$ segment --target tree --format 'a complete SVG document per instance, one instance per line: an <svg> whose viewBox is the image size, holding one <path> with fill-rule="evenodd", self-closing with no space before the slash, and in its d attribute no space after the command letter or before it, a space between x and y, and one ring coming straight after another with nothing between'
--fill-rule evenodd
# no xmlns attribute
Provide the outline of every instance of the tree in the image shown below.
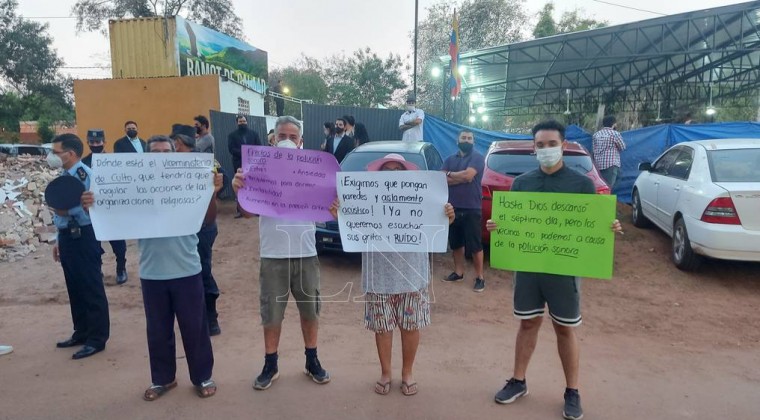
<svg viewBox="0 0 760 420"><path fill-rule="evenodd" d="M67 121L73 119L73 112L71 92L71 80L60 75L58 69L63 63L51 46L52 40L47 31L47 26L24 19L16 14L18 4L16 0L0 0L0 46L0 112L0 131L18 132L20 119L36 120L44 117L51 121Z"/></svg>
<svg viewBox="0 0 760 420"><path fill-rule="evenodd" d="M558 34L567 33L600 28L607 26L608 21L598 21L592 18L584 17L582 9L575 9L568 11L564 11L558 23L553 18L554 6L553 2L547 2L539 15L539 19L533 31L534 38L541 38Z"/></svg>
<svg viewBox="0 0 760 420"><path fill-rule="evenodd" d="M105 23L110 19L116 19L146 17L170 17L181 15L202 25L236 38L243 39L242 24L241 20L235 13L231 0L77 0L72 10L77 20L77 31L99 31L105 34L107 29Z"/></svg>
<svg viewBox="0 0 760 420"><path fill-rule="evenodd" d="M553 35L558 33L556 24L553 17L554 7L553 3L550 2L545 4L541 12L539 12L539 19L533 31L533 36L537 39Z"/></svg>
<svg viewBox="0 0 760 420"><path fill-rule="evenodd" d="M328 102L328 97L329 87L326 81L325 70L321 65L317 59L304 55L292 64L284 68L276 69L269 72L269 86L274 86L277 82L281 80L283 85L289 89L288 95L297 98L305 100L310 100L315 103L323 104ZM300 117L300 107L297 103L286 101L285 106L285 114ZM270 103L270 109L274 110Z"/></svg>
<svg viewBox="0 0 760 420"><path fill-rule="evenodd" d="M523 39L522 31L529 20L524 12L522 0L465 0L456 8L459 22L460 54L474 50L517 42ZM442 0L427 8L427 17L419 23L418 57L419 63L417 104L427 112L434 114L440 114L444 88L448 75L442 75L435 79L431 74L433 67L442 68L446 63L440 61L439 57L448 55L454 8L450 1ZM476 81L465 76L462 89L467 89L469 85L475 85Z"/></svg>
<svg viewBox="0 0 760 420"><path fill-rule="evenodd" d="M403 77L404 65L400 56L391 54L385 59L380 57L368 47L356 51L348 56L343 54L334 56L327 60L331 64L326 73L329 84L329 99L332 104L367 107L388 106L394 93L399 90L407 88Z"/></svg>

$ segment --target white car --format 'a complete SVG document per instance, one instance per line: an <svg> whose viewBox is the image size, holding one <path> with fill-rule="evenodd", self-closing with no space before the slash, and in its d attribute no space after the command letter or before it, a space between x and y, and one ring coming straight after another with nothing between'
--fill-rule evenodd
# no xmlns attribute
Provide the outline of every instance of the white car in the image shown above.
<svg viewBox="0 0 760 420"><path fill-rule="evenodd" d="M672 258L678 269L693 270L698 267L703 256L727 260L760 261L760 139L720 139L688 142L671 147L653 163L641 163L638 168L641 172L635 182L632 192L632 221L636 227L647 227L651 222L672 237Z"/></svg>

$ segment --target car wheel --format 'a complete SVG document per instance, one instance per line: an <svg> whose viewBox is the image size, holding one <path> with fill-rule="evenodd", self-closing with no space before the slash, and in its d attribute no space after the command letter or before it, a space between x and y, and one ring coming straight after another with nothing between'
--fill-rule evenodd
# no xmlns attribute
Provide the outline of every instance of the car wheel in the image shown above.
<svg viewBox="0 0 760 420"><path fill-rule="evenodd" d="M638 190L634 190L632 198L632 211L631 215L632 219L632 224L639 228L645 228L651 226L650 220L645 217L642 210L640 198Z"/></svg>
<svg viewBox="0 0 760 420"><path fill-rule="evenodd" d="M692 271L698 268L702 261L702 257L695 253L691 247L685 224L682 218L680 218L675 221L672 238L672 253L673 261L677 268L686 271Z"/></svg>

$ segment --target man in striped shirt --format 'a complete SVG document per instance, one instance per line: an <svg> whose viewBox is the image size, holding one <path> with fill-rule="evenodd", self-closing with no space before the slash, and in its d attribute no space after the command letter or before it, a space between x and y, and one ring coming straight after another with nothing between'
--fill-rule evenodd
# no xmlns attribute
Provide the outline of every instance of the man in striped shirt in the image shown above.
<svg viewBox="0 0 760 420"><path fill-rule="evenodd" d="M597 168L600 170L600 174L611 190L613 190L619 174L621 164L620 157L620 152L625 150L626 146L621 135L616 129L616 118L612 115L604 116L603 123L603 128L595 133L592 138L593 144L593 153Z"/></svg>

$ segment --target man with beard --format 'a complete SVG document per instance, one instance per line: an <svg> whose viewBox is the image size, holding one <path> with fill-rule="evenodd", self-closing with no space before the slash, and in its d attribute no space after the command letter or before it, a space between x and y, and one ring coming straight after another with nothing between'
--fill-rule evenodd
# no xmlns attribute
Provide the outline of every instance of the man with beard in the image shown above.
<svg viewBox="0 0 760 420"><path fill-rule="evenodd" d="M116 281L119 286L127 282L128 278L126 267L126 240L113 240L109 243L116 258ZM87 140L91 153L82 159L82 162L90 168L92 168L92 154L104 153L104 131L100 129L92 129L87 131Z"/></svg>
<svg viewBox="0 0 760 420"><path fill-rule="evenodd" d="M121 138L114 143L114 153L143 153L147 151L145 141L138 137L138 127L136 122L132 121L127 121L124 127L126 136Z"/></svg>
<svg viewBox="0 0 760 420"><path fill-rule="evenodd" d="M240 115L236 118L238 129L228 135L228 149L232 157L233 165L235 174L242 166L242 145L262 145L262 144L257 132L249 129L247 124L247 120L244 115ZM235 218L241 218L242 216L239 205L238 206Z"/></svg>
<svg viewBox="0 0 760 420"><path fill-rule="evenodd" d="M196 151L203 153L214 153L214 138L210 132L210 124L208 118L202 115L199 115L194 118L194 125L197 136L196 143Z"/></svg>

